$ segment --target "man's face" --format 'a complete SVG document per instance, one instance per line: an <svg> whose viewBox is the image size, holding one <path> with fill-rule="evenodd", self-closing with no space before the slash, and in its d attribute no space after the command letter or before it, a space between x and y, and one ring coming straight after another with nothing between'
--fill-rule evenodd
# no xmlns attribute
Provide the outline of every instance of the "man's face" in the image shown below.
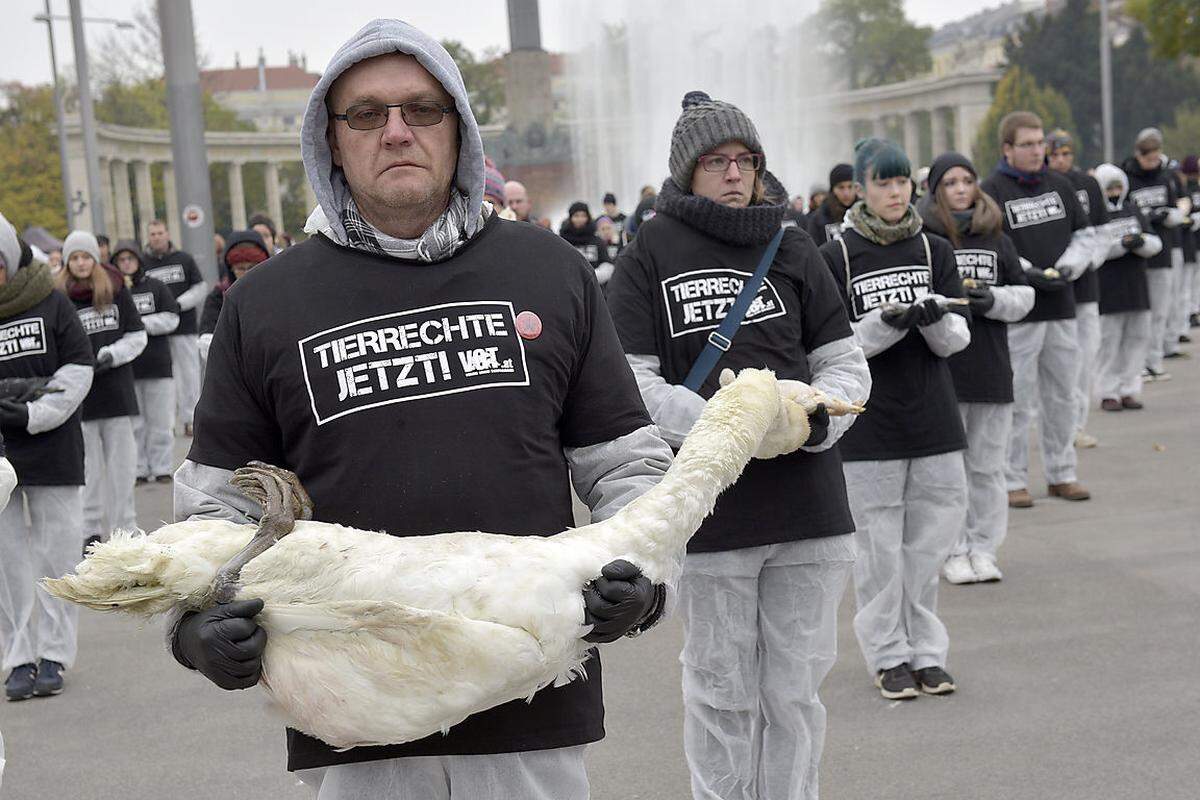
<svg viewBox="0 0 1200 800"><path fill-rule="evenodd" d="M610 217L615 217L619 213L617 204L614 202L605 202L603 206L605 210L605 214Z"/></svg>
<svg viewBox="0 0 1200 800"><path fill-rule="evenodd" d="M342 169L356 201L386 208L411 208L445 204L456 167L458 152L457 114L448 114L435 126L411 127L403 121L400 108L391 108L384 127L372 130L353 130L343 121L331 119L328 136L333 162ZM443 107L453 107L455 103L439 82L411 56L396 53L372 58L355 64L334 82L328 100L331 115L345 113L348 107L367 102L394 104L420 100L432 102Z"/></svg>
<svg viewBox="0 0 1200 800"><path fill-rule="evenodd" d="M1013 143L1003 145L1003 155L1012 167L1023 172L1031 173L1040 171L1045 162L1046 147L1043 129L1039 128L1018 128L1015 133Z"/></svg>
<svg viewBox="0 0 1200 800"><path fill-rule="evenodd" d="M855 184L851 181L846 181L836 184L832 189L833 193L840 204L847 208L853 205L856 199L857 195Z"/></svg>
<svg viewBox="0 0 1200 800"><path fill-rule="evenodd" d="M1140 150L1136 151L1135 155L1138 163L1141 168L1148 171L1153 170L1161 166L1162 162L1161 158L1162 152L1161 148L1157 148L1144 152Z"/></svg>
<svg viewBox="0 0 1200 800"><path fill-rule="evenodd" d="M514 212L518 220L527 221L531 210L531 204L525 187L517 181L509 181L505 186L506 205Z"/></svg>
<svg viewBox="0 0 1200 800"><path fill-rule="evenodd" d="M274 238L268 226L264 224L260 223L252 226L252 229L260 235L269 252L274 252L275 246Z"/></svg>
<svg viewBox="0 0 1200 800"><path fill-rule="evenodd" d="M150 249L154 252L160 254L165 254L169 246L169 235L166 226L160 225L151 225L148 229L148 244Z"/></svg>
<svg viewBox="0 0 1200 800"><path fill-rule="evenodd" d="M738 157L752 152L741 142L733 141L722 144L704 155L722 155L728 158L728 163L725 169L719 172L708 172L698 160L692 174L692 191L694 195L705 197L717 203L736 208L747 207L751 200L756 172L752 170L743 172L735 162Z"/></svg>
<svg viewBox="0 0 1200 800"><path fill-rule="evenodd" d="M1069 172L1073 168L1074 162L1074 154L1073 149L1069 146L1062 146L1048 155L1048 163L1051 169L1063 173Z"/></svg>
<svg viewBox="0 0 1200 800"><path fill-rule="evenodd" d="M136 256L128 251L122 251L117 255L115 264L123 275L134 275L138 270L138 260Z"/></svg>

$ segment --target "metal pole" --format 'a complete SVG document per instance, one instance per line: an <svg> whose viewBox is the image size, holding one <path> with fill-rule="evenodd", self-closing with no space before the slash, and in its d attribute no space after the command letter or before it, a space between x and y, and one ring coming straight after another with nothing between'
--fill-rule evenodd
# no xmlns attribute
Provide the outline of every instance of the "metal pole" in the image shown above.
<svg viewBox="0 0 1200 800"><path fill-rule="evenodd" d="M75 226L69 168L67 141L65 129L63 98L57 68L56 48L53 31L53 21L51 15L50 0L45 0L45 21L47 25L53 81L57 134L59 143L61 182L65 205L65 218L67 230L73 230Z"/></svg>
<svg viewBox="0 0 1200 800"><path fill-rule="evenodd" d="M211 192L205 143L202 97L196 60L191 0L172 0L158 3L167 92L176 192L181 219L176 221L181 232L180 248L194 256L206 281L216 283L217 267L213 245L214 239Z"/></svg>
<svg viewBox="0 0 1200 800"><path fill-rule="evenodd" d="M106 234L104 207L104 194L102 190L92 97L90 91L88 67L81 0L69 0L80 109L87 178L89 202L91 208L92 232L96 234Z"/></svg>
<svg viewBox="0 0 1200 800"><path fill-rule="evenodd" d="M1104 160L1108 163L1113 163L1113 111L1112 100L1111 47L1108 23L1108 0L1099 0L1100 22L1100 57L1101 79L1102 127L1103 152Z"/></svg>

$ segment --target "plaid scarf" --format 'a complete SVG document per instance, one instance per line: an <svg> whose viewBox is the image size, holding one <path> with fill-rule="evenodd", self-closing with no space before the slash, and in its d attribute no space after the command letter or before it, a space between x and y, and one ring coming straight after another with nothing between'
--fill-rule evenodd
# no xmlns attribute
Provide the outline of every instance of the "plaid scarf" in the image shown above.
<svg viewBox="0 0 1200 800"><path fill-rule="evenodd" d="M429 263L447 259L469 240L466 232L468 196L455 191L445 212L416 239L404 239L393 237L378 230L361 215L351 198L342 214L342 223L346 233L348 246L362 250L405 260ZM486 221L491 208L485 203L480 212L480 223Z"/></svg>

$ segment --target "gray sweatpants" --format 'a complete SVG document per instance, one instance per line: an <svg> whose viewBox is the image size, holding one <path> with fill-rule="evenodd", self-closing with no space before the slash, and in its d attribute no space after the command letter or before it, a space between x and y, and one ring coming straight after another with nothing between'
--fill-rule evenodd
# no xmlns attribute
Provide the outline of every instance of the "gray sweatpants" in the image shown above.
<svg viewBox="0 0 1200 800"><path fill-rule="evenodd" d="M1080 353L1076 389L1076 430L1081 431L1086 427L1089 412L1094 396L1096 367L1101 337L1099 307L1098 302L1089 302L1076 305L1076 323Z"/></svg>
<svg viewBox="0 0 1200 800"><path fill-rule="evenodd" d="M959 409L967 436L968 448L963 454L968 490L965 523L962 534L952 551L955 556L976 553L995 556L1007 532L1008 510L1005 474L1006 455L1012 426L1012 404L972 403L959 403Z"/></svg>
<svg viewBox="0 0 1200 800"><path fill-rule="evenodd" d="M176 334L168 337L171 352L176 396L176 419L178 423L190 425L193 420L194 409L200 395L200 361L198 347L198 337L193 334Z"/></svg>
<svg viewBox="0 0 1200 800"><path fill-rule="evenodd" d="M1171 271L1176 273L1172 294L1173 304L1167 325L1167 340L1176 352L1179 348L1178 336L1189 333L1190 327L1188 319L1194 308L1193 301L1193 295L1195 278L1200 269L1195 261L1181 263L1180 268Z"/></svg>
<svg viewBox="0 0 1200 800"><path fill-rule="evenodd" d="M1109 313L1101 317L1101 347L1098 359L1097 384L1097 393L1101 399L1115 399L1140 396L1142 388L1142 371L1147 361L1147 352L1151 344L1150 330L1151 322L1151 311L1141 311Z"/></svg>
<svg viewBox="0 0 1200 800"><path fill-rule="evenodd" d="M57 661L68 667L73 665L76 655L77 606L52 597L35 584L42 577L58 577L73 570L79 561L83 536L81 526L81 489L77 486L17 486L8 505L0 514L0 647L3 653L2 669L6 672L19 665L36 662L39 658Z"/></svg>
<svg viewBox="0 0 1200 800"><path fill-rule="evenodd" d="M141 413L132 420L134 436L137 444L137 462L136 473L138 477L148 478L172 474L174 470L173 444L174 413L176 398L173 378L158 378L154 379L140 379L135 382L139 408Z"/></svg>
<svg viewBox="0 0 1200 800"><path fill-rule="evenodd" d="M685 642L680 658L683 668L684 748L690 770L693 797L697 800L815 800L818 796L818 769L824 742L827 715L817 690L836 660L837 610L856 555L853 536L847 535L686 556L679 586L679 609L684 625Z"/></svg>
<svg viewBox="0 0 1200 800"><path fill-rule="evenodd" d="M563 748L504 754L414 757L366 762L296 772L299 778L317 790L317 800L479 800L485 798L509 798L525 800L586 800L590 794L584 762L585 745Z"/></svg>
<svg viewBox="0 0 1200 800"><path fill-rule="evenodd" d="M83 513L84 531L87 536L99 535L106 540L113 530L136 530L137 526L134 502L137 450L131 417L115 417L106 419L84 421L82 424L85 450L85 483L83 495Z"/></svg>
<svg viewBox="0 0 1200 800"><path fill-rule="evenodd" d="M1075 319L1010 324L1007 331L1013 374L1013 420L1007 456L1006 477L1008 491L1028 488L1029 433L1031 425L1039 422L1041 450L1047 480L1051 485L1076 481L1076 455L1073 443L1076 426L1076 382L1080 348Z"/></svg>
<svg viewBox="0 0 1200 800"><path fill-rule="evenodd" d="M1169 269L1148 269L1147 273L1151 308L1150 313L1150 339L1145 366L1157 372L1163 370L1163 358L1166 353L1179 349L1177 344L1169 349L1164 349L1168 323L1173 301L1172 292L1175 282L1175 268Z"/></svg>
<svg viewBox="0 0 1200 800"><path fill-rule="evenodd" d="M939 570L962 531L966 513L967 489L962 452L954 452L908 460L858 461L843 463L848 497L856 526L857 559L854 570L857 611L854 620L855 632L871 674L908 662L913 669L946 665L949 647L948 631L936 614Z"/></svg>

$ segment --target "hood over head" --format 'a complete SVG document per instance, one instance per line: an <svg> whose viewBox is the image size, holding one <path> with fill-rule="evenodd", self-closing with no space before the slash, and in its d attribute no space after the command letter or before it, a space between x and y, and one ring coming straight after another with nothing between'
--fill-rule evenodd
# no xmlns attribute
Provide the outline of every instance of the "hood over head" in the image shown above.
<svg viewBox="0 0 1200 800"><path fill-rule="evenodd" d="M373 57L397 52L411 56L439 82L453 99L458 122L460 144L454 185L467 199L466 236L473 236L481 226L480 215L485 183L484 155L479 129L469 104L469 98L459 69L445 48L429 35L400 20L376 19L364 26L337 50L310 96L301 131L301 151L307 177L327 221L329 233L340 243L346 244L347 238L341 215L350 200L350 192L342 170L333 164L327 137L329 119L326 98L332 84L353 65Z"/></svg>
<svg viewBox="0 0 1200 800"><path fill-rule="evenodd" d="M137 259L138 267L137 271L130 277L136 282L140 280L144 274L144 261L143 256L136 242L132 239L121 239L111 248L110 257L112 265L116 267L117 259L118 255L123 252L129 252ZM120 271L119 266L116 270Z"/></svg>
<svg viewBox="0 0 1200 800"><path fill-rule="evenodd" d="M232 268L231 254L238 250L251 250L250 257L240 259L244 261L253 260L256 264L266 260L271 256L259 232L252 230L233 230L226 239L226 248L221 259L227 271L227 276L230 283L237 279Z"/></svg>
<svg viewBox="0 0 1200 800"><path fill-rule="evenodd" d="M1122 208L1129 191L1129 182L1125 171L1110 163L1102 163L1095 168L1094 175L1106 197L1109 206L1113 211ZM1120 196L1115 203L1107 198L1107 188L1114 183L1119 183L1122 187Z"/></svg>
<svg viewBox="0 0 1200 800"><path fill-rule="evenodd" d="M7 277L11 279L17 272L21 258L21 245L14 226L0 213L0 256L2 256Z"/></svg>

